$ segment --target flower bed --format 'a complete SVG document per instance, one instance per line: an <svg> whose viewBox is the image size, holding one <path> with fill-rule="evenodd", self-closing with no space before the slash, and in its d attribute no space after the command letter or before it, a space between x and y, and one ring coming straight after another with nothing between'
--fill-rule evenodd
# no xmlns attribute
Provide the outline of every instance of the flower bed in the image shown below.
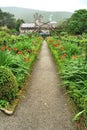
<svg viewBox="0 0 87 130"><path fill-rule="evenodd" d="M0 38L3 37L1 41L0 39L0 76L0 92L3 94L0 94L0 107L5 107L5 108L14 101L17 97L19 92L22 88L26 78L30 73L30 71L32 67L32 65L36 58L39 52L40 48L41 47L43 38L33 35L31 37L27 34L28 35L22 35L18 36L12 35L6 33L6 35L5 36L5 32L0 33ZM15 86L14 85L14 80L12 81L11 77L13 77L9 75L13 75L13 76L16 81L15 82L17 82ZM11 86L13 86L11 92L9 92L10 85ZM7 71L9 72L7 76L3 73L6 73ZM6 98L6 94L7 95L10 93L9 97ZM16 86L17 90L15 93L15 88ZM4 69L4 71L1 70ZM5 71L6 69L6 72Z"/></svg>
<svg viewBox="0 0 87 130"><path fill-rule="evenodd" d="M47 42L51 52L58 66L58 69L60 73L60 75L64 85L66 88L70 96L73 100L78 108L79 108L79 112L74 118L74 120L77 120L82 114L85 119L86 125L87 123L87 69L86 52L85 47L81 45L82 46L78 46L78 44L69 42L71 37L72 39L71 35L70 37L68 36L66 41L64 38L65 37L60 37L56 36L58 37L51 37L47 38ZM69 41L68 39L69 37Z"/></svg>

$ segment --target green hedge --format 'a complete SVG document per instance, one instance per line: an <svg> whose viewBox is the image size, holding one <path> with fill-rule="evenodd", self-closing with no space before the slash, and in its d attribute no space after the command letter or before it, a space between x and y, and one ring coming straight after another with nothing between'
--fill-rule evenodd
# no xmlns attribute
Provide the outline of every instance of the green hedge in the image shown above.
<svg viewBox="0 0 87 130"><path fill-rule="evenodd" d="M18 89L18 85L15 77L9 68L3 67L5 66L0 66L0 100L5 100L11 102L13 99L14 101L14 99L17 95Z"/></svg>

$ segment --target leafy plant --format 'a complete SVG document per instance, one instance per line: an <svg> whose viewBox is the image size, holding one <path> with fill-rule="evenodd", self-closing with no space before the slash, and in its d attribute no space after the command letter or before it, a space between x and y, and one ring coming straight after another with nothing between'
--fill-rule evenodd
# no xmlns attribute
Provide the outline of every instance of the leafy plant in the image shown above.
<svg viewBox="0 0 87 130"><path fill-rule="evenodd" d="M0 100L0 108L7 108L9 104L6 100Z"/></svg>
<svg viewBox="0 0 87 130"><path fill-rule="evenodd" d="M80 117L85 111L85 110L80 111L82 112L77 113L74 117L72 121L77 121Z"/></svg>
<svg viewBox="0 0 87 130"><path fill-rule="evenodd" d="M1 100L4 99L11 102L11 100L15 100L14 99L17 95L18 89L18 85L15 77L11 71L11 70L3 66L0 66L0 98Z"/></svg>
<svg viewBox="0 0 87 130"><path fill-rule="evenodd" d="M11 63L11 59L12 55L11 55L10 51L4 50L0 50L0 66L6 66L10 61ZM4 48L4 47L3 46L3 48Z"/></svg>
<svg viewBox="0 0 87 130"><path fill-rule="evenodd" d="M79 110L78 115L77 113L73 119L74 121L79 119L80 116L83 115L87 125L87 61L85 59L85 54L86 52L84 46L80 45L80 46L77 45L78 41L79 41L81 45L81 40L79 40L84 38L81 36L77 38L76 36L61 36L60 39L55 39L53 36L50 40L50 36L49 38L47 38L48 45L55 60L58 66L58 68L60 75L65 87L66 87L67 91L67 92L73 100L77 106ZM57 46L55 46L55 43L57 43ZM59 46L58 44L57 42L59 42ZM60 40L61 42L58 41Z"/></svg>

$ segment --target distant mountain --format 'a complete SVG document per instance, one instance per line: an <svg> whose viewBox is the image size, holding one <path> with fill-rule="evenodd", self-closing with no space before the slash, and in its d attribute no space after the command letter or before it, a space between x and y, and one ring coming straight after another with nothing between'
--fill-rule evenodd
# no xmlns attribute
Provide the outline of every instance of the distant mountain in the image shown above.
<svg viewBox="0 0 87 130"><path fill-rule="evenodd" d="M0 7L3 12L8 12L14 15L17 20L18 18L22 19L26 22L33 22L34 20L33 14L34 15L36 13L38 13L42 15L43 17L44 22L46 22L50 20L60 22L58 21L63 21L63 20L68 18L73 14L70 12L63 12L65 11L61 12L63 11L57 12L43 11L31 9L26 8L14 7Z"/></svg>

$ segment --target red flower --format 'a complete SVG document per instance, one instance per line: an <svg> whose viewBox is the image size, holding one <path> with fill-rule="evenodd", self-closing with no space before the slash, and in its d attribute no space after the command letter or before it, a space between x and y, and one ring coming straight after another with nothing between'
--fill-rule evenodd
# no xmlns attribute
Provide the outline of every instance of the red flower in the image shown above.
<svg viewBox="0 0 87 130"><path fill-rule="evenodd" d="M18 54L21 55L22 55L22 51L19 51Z"/></svg>
<svg viewBox="0 0 87 130"><path fill-rule="evenodd" d="M60 45L58 44L53 44L53 46L58 47Z"/></svg>
<svg viewBox="0 0 87 130"><path fill-rule="evenodd" d="M75 55L73 55L72 58L75 59L78 57Z"/></svg>
<svg viewBox="0 0 87 130"><path fill-rule="evenodd" d="M66 56L62 55L61 58L62 59Z"/></svg>
<svg viewBox="0 0 87 130"><path fill-rule="evenodd" d="M58 44L54 45L57 47L60 45Z"/></svg>
<svg viewBox="0 0 87 130"><path fill-rule="evenodd" d="M65 56L66 56L66 53L62 54Z"/></svg>
<svg viewBox="0 0 87 130"><path fill-rule="evenodd" d="M3 50L7 49L6 48L6 46L4 46L0 49Z"/></svg>
<svg viewBox="0 0 87 130"><path fill-rule="evenodd" d="M14 47L14 51L17 51L19 49L15 48Z"/></svg>
<svg viewBox="0 0 87 130"><path fill-rule="evenodd" d="M61 57L62 59L66 57L66 53L64 53Z"/></svg>

